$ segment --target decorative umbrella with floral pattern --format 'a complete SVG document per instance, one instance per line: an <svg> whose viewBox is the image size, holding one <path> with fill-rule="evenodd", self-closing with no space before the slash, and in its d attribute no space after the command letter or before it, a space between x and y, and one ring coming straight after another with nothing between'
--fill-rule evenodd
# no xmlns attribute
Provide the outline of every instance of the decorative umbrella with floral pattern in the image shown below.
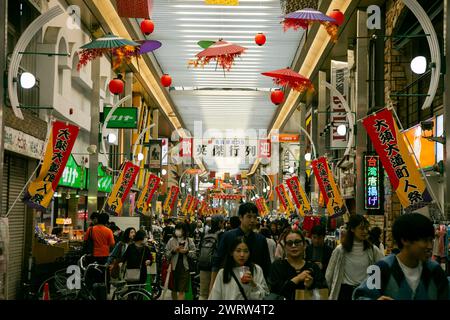
<svg viewBox="0 0 450 320"><path fill-rule="evenodd" d="M314 90L314 87L309 79L290 69L291 68L281 69L262 73L262 75L274 78L274 83L279 86L286 86L290 87L294 90L300 92L307 90Z"/></svg>

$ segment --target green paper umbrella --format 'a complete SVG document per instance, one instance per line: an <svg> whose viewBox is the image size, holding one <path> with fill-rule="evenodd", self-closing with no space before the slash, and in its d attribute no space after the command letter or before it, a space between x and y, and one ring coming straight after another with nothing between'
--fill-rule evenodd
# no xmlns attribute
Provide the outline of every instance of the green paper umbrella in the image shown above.
<svg viewBox="0 0 450 320"><path fill-rule="evenodd" d="M202 40L197 43L201 48L206 49L208 48L216 42L217 41L206 40Z"/></svg>
<svg viewBox="0 0 450 320"><path fill-rule="evenodd" d="M81 49L109 49L121 47L126 46L133 46L135 47L140 45L139 43L123 38L113 35L105 35L105 36L92 41L92 42L86 44L81 47Z"/></svg>

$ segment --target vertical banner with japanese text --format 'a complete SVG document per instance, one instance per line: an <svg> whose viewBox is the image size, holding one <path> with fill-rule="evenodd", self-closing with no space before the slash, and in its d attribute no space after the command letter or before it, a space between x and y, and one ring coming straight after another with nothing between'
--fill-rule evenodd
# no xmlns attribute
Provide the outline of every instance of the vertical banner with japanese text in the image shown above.
<svg viewBox="0 0 450 320"><path fill-rule="evenodd" d="M140 169L139 166L135 165L130 161L127 161L123 164L121 172L109 196L105 207L105 211L111 214L117 215L121 214L122 207L133 185L137 175Z"/></svg>
<svg viewBox="0 0 450 320"><path fill-rule="evenodd" d="M287 213L287 214L295 210L292 203L283 184L281 184L276 187L276 191L280 200L281 203L284 209L285 213Z"/></svg>
<svg viewBox="0 0 450 320"><path fill-rule="evenodd" d="M346 148L348 139L347 135L341 136L337 131L338 126L343 124L346 125L348 121L345 109L340 99L331 92L330 103L331 112L330 119L331 123L330 142L330 148ZM331 86L341 93L345 99L348 99L349 93L349 72L348 63L346 62L331 60Z"/></svg>
<svg viewBox="0 0 450 320"><path fill-rule="evenodd" d="M166 214L171 214L173 209L177 202L179 192L179 188L176 186L172 186L166 199L164 204L163 209Z"/></svg>
<svg viewBox="0 0 450 320"><path fill-rule="evenodd" d="M160 183L161 179L157 176L153 174L152 173L149 177L148 182L145 186L140 195L136 206L136 212L142 214L148 212L149 206L154 194L160 185Z"/></svg>
<svg viewBox="0 0 450 320"><path fill-rule="evenodd" d="M326 157L321 157L312 161L312 165L313 171L319 185L328 212L331 217L337 217L343 215L347 217L349 213L344 200L341 195L339 190L334 180L333 174L329 167Z"/></svg>
<svg viewBox="0 0 450 320"><path fill-rule="evenodd" d="M39 210L43 210L49 206L70 155L74 144L79 132L79 127L60 121L55 121L52 125L52 127L46 147L43 161L40 170L39 176L33 181L29 185L23 200L29 206Z"/></svg>
<svg viewBox="0 0 450 320"><path fill-rule="evenodd" d="M380 188L380 183L379 160L379 156L372 155L370 156L365 156L364 166L365 170L364 181L365 179L365 209L380 209L380 199L381 195Z"/></svg>
<svg viewBox="0 0 450 320"><path fill-rule="evenodd" d="M393 188L396 192L403 207L407 210L412 210L420 208L432 202L432 198L419 172L414 159L410 153L404 137L398 128L391 111L385 108L378 112L363 119L362 122L387 173Z"/></svg>
<svg viewBox="0 0 450 320"><path fill-rule="evenodd" d="M286 180L287 185L291 193L295 203L299 211L302 216L312 214L312 209L309 201L303 189L300 184L299 180L297 176L292 177Z"/></svg>
<svg viewBox="0 0 450 320"><path fill-rule="evenodd" d="M265 200L265 198L260 198L256 200L256 204L259 211L260 216L264 217L264 216L268 215L269 211L269 209Z"/></svg>

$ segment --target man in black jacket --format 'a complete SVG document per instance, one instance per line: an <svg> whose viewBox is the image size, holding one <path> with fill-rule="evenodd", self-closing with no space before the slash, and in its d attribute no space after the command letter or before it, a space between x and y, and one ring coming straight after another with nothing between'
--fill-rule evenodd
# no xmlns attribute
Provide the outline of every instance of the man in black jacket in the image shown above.
<svg viewBox="0 0 450 320"><path fill-rule="evenodd" d="M332 248L325 244L324 240L325 236L325 230L323 226L317 225L313 227L311 232L312 236L312 244L306 248L306 261L310 261L316 263L322 271L324 277L330 259L332 254L333 250Z"/></svg>
<svg viewBox="0 0 450 320"><path fill-rule="evenodd" d="M251 203L245 203L240 205L238 213L241 223L239 227L224 233L219 242L217 250L212 263L211 288L214 283L217 273L222 266L226 255L229 254L231 244L236 237L243 236L247 238L250 251L250 259L262 268L266 279L269 274L271 262L267 243L266 239L263 235L253 232L257 223L258 210L255 204Z"/></svg>

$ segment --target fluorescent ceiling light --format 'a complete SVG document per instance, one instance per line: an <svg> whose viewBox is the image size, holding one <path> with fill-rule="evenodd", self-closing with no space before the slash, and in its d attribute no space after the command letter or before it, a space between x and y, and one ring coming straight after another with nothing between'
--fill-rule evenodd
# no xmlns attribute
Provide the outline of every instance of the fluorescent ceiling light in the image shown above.
<svg viewBox="0 0 450 320"><path fill-rule="evenodd" d="M240 34L244 34L249 33L255 35L259 33L261 31L259 30L218 30L216 31L211 28L210 30L187 29L183 30L179 30L178 32L185 33L206 33L215 32L223 34L233 34L235 33Z"/></svg>
<svg viewBox="0 0 450 320"><path fill-rule="evenodd" d="M259 29L268 28L271 26L265 25L242 24L236 25L228 24L224 25L210 24L179 24L181 25L177 25L177 26L185 28L193 28L191 27L198 28L204 28L202 27L209 28L225 28L223 27L232 28L255 28Z"/></svg>
<svg viewBox="0 0 450 320"><path fill-rule="evenodd" d="M226 9L231 10L244 9L242 10L249 9L276 9L276 7L266 6L251 5L249 6L242 5L236 6L229 6L217 5L211 6L207 6L203 5L173 5L170 7L179 8L183 8L204 9L213 9L211 10L220 9Z"/></svg>
<svg viewBox="0 0 450 320"><path fill-rule="evenodd" d="M250 12L246 13L244 12L190 12L178 11L174 13L176 14L174 15L208 15L223 16L221 15L230 16L237 16L235 15L244 16L269 16L272 14L265 12Z"/></svg>
<svg viewBox="0 0 450 320"><path fill-rule="evenodd" d="M255 37L253 36L232 36L232 38L230 39L224 39L225 41L230 42L237 42L240 40L235 41L233 40L238 39L251 39ZM224 37L218 34L214 34L212 35L202 35L202 37L215 38L222 38ZM185 38L189 38L198 39L199 36L197 35L181 35L181 37Z"/></svg>

